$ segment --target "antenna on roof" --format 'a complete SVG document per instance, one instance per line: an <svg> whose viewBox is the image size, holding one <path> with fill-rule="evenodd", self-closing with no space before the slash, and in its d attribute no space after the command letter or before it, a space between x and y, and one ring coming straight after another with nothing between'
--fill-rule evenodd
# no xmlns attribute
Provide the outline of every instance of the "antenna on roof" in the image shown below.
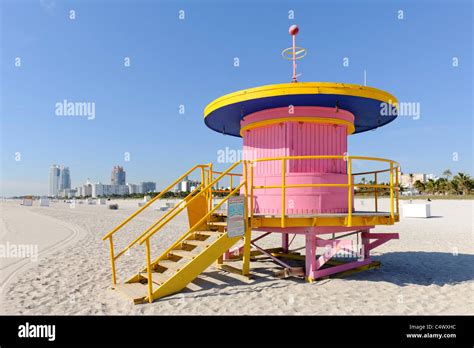
<svg viewBox="0 0 474 348"><path fill-rule="evenodd" d="M284 59L292 60L293 66L292 82L297 83L297 77L301 76L301 74L297 74L296 71L297 67L296 60L300 59L305 57L307 53L306 49L302 47L296 46L296 36L299 31L298 25L292 25L289 29L289 33L292 37L292 41L293 45L291 47L284 49L281 53Z"/></svg>

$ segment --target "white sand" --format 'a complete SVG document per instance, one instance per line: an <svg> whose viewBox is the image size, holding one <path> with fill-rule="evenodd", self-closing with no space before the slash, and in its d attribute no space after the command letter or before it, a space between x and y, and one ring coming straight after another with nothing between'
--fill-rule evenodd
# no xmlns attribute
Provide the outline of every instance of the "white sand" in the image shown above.
<svg viewBox="0 0 474 348"><path fill-rule="evenodd" d="M0 259L0 288L3 292L0 308L0 314L412 314L474 314L474 256L473 201L431 201L432 214L437 217L426 219L404 219L394 226L376 227L375 231L400 232L400 240L392 241L374 250L374 259L382 261L381 269L363 272L341 279L331 279L309 284L294 278L282 280L273 278L272 271L278 268L272 263L260 262L251 263L256 279L249 285L232 276L210 269L195 281L192 289L149 304L134 306L110 288L111 284L108 243L100 240L102 236L137 208L137 201L118 201L119 211L108 210L106 206L78 205L73 210L65 203L55 203L50 207L39 207L37 201L33 207L21 207L18 201L1 202L0 244L37 244L39 253L37 262L16 258ZM164 212L151 210L144 213L114 238L117 251ZM187 229L187 220L184 214L154 237L153 253L155 257ZM120 281L137 272L144 264L144 248L138 247L128 255L123 256L117 266ZM279 235L275 234L261 242L263 247L279 246ZM358 200L356 207L361 210L369 210L371 199ZM298 236L292 244L297 247L302 245L303 239ZM383 200L380 205L386 208L388 200Z"/></svg>

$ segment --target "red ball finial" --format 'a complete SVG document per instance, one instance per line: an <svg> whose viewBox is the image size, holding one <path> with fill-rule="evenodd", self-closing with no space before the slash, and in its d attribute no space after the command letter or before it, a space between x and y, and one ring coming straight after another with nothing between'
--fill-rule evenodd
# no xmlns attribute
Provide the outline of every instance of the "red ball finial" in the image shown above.
<svg viewBox="0 0 474 348"><path fill-rule="evenodd" d="M290 35L294 36L295 35L299 32L299 29L297 25L291 25L289 29L289 31Z"/></svg>

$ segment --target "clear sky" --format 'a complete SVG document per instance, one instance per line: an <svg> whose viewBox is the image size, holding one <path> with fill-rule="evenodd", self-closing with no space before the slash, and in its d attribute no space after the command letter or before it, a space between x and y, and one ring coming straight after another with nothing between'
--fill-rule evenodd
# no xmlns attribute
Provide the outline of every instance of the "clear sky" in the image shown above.
<svg viewBox="0 0 474 348"><path fill-rule="evenodd" d="M208 103L225 93L266 84L290 82L291 64L280 57L281 50L291 45L288 27L292 24L299 24L298 44L308 49L308 56L299 63L300 81L330 81L363 84L366 69L367 85L389 91L402 102L414 102L420 105L420 117L400 117L388 125L377 130L350 136L349 154L390 158L401 162L403 171L441 174L444 169L473 173L472 159L473 141L472 65L473 23L471 1L223 1L107 1L1 0L1 153L2 195L45 194L48 189L48 170L52 163L69 165L73 187L87 180L109 182L112 165L124 165L128 182L156 181L160 189L196 163L216 162L219 149L241 149L241 139L212 132L203 123L203 109ZM56 116L56 103L64 101L95 103L95 118ZM234 67L234 57L240 58L240 67ZM349 67L343 67L343 57L349 58ZM179 105L185 105L185 114L179 114ZM124 66L125 57L130 57L130 67ZM184 11L185 19L179 19L180 10ZM289 19L289 11L294 11L294 19ZM131 154L126 162L125 153Z"/></svg>

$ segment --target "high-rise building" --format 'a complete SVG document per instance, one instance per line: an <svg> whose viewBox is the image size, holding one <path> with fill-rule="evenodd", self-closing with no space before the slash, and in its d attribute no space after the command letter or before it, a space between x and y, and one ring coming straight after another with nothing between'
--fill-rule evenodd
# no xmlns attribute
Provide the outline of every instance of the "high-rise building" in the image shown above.
<svg viewBox="0 0 474 348"><path fill-rule="evenodd" d="M111 179L111 184L114 185L125 185L126 183L126 172L124 171L122 166L114 166L112 170Z"/></svg>
<svg viewBox="0 0 474 348"><path fill-rule="evenodd" d="M57 165L53 164L50 168L49 173L49 195L53 197L58 195L58 194L60 190L60 167Z"/></svg>
<svg viewBox="0 0 474 348"><path fill-rule="evenodd" d="M60 167L59 180L59 191L65 190L67 189L71 189L71 185L70 172L68 167L62 166Z"/></svg>
<svg viewBox="0 0 474 348"><path fill-rule="evenodd" d="M156 183L152 182L142 182L141 185L142 189L142 193L146 193L155 192L156 188Z"/></svg>
<svg viewBox="0 0 474 348"><path fill-rule="evenodd" d="M59 195L63 191L71 189L71 181L69 168L62 165L61 166L54 164L50 167L49 174L49 195L54 197Z"/></svg>

